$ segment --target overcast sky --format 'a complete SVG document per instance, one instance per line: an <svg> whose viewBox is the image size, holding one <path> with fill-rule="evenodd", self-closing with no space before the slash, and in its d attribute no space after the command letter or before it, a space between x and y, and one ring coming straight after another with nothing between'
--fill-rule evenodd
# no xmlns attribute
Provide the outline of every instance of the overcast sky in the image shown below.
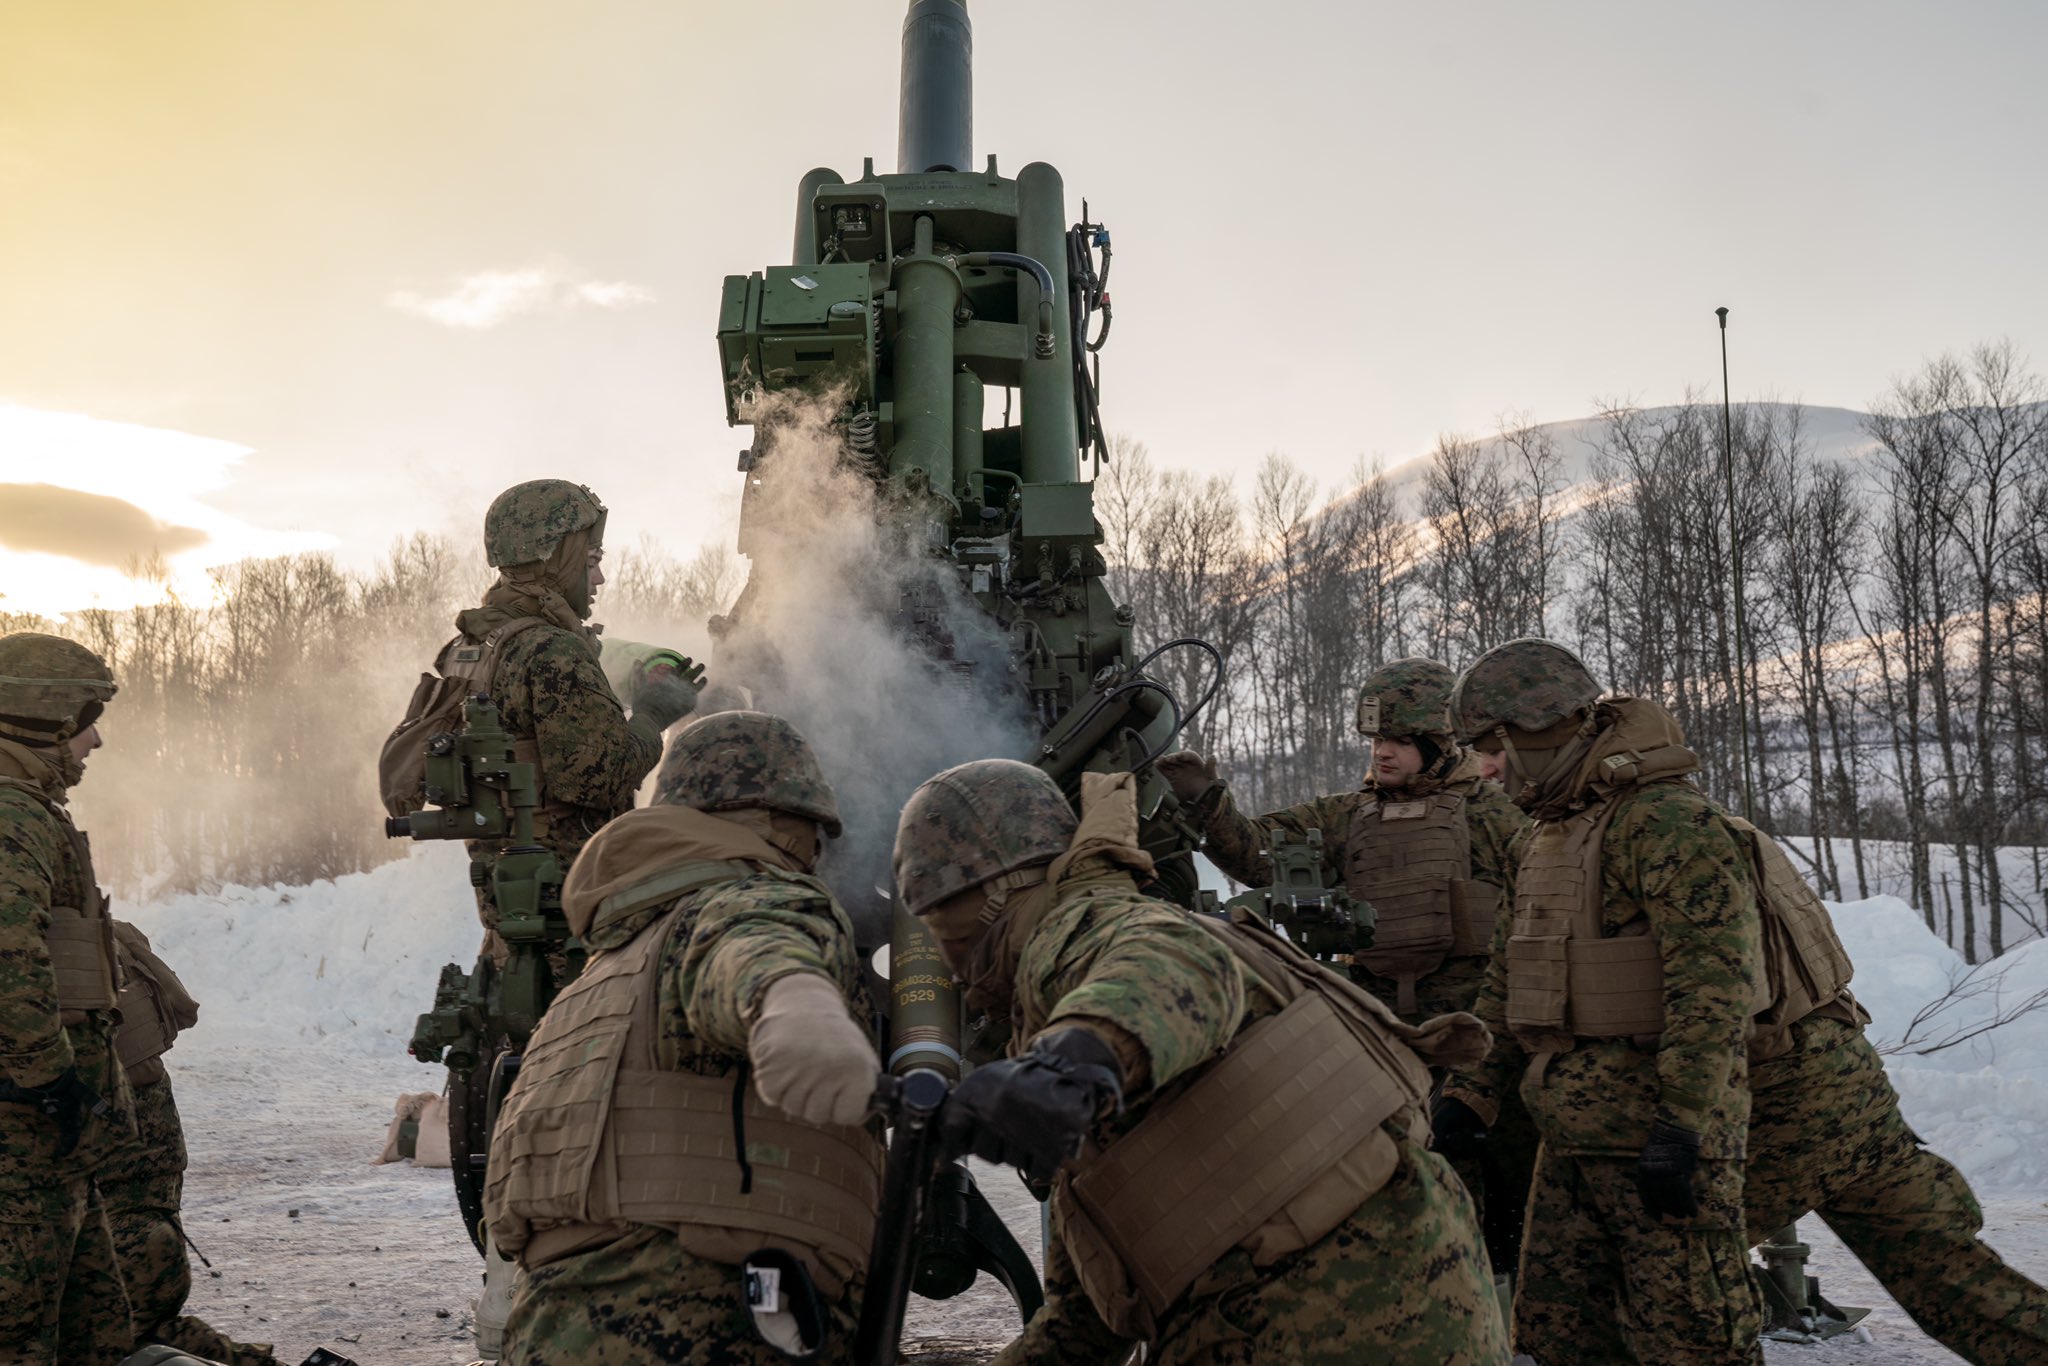
<svg viewBox="0 0 2048 1366"><path fill-rule="evenodd" d="M0 608L118 600L118 546L153 534L188 567L258 549L329 544L359 564L412 528L473 534L489 496L513 481L557 473L589 481L613 506L613 541L655 532L684 553L721 529L738 492L712 337L721 278L785 260L797 178L811 166L892 168L900 0L581 0L92 0L14 0L0 16L0 500ZM2032 3L1277 3L1141 0L976 0L977 156L1051 161L1115 233L1115 335L1103 356L1105 417L1173 465L1231 473L1281 449L1332 482L1361 454L1406 459L1444 430L1484 431L1498 412L1576 418L1600 396L1663 402L1719 380L1713 307L1729 305L1735 391L1858 408L1928 355L2005 335L2048 364L2048 81L2048 6ZM43 523L75 518L75 554Z"/></svg>

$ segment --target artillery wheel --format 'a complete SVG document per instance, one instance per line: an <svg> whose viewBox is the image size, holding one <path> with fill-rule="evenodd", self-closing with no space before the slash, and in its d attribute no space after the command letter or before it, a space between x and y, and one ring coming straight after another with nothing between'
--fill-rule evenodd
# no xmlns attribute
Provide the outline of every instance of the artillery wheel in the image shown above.
<svg viewBox="0 0 2048 1366"><path fill-rule="evenodd" d="M459 1209L464 1226L480 1256L485 1253L483 1197L486 1183L489 1139L503 1096L517 1074L521 1056L507 1044L501 1044L474 1067L466 1080L452 1079L448 1110L451 1166Z"/></svg>

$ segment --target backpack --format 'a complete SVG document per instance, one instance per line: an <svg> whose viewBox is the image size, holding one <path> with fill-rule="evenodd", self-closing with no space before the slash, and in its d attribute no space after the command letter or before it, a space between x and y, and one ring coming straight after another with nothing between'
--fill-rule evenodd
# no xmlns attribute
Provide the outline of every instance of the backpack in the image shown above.
<svg viewBox="0 0 2048 1366"><path fill-rule="evenodd" d="M501 649L510 638L529 627L544 624L544 618L529 616L510 620L490 632L480 643L470 644L460 635L449 642L436 657L435 672L421 674L405 715L384 742L378 761L380 792L388 816L403 817L425 808L426 745L431 736L460 730L463 702L472 695L493 693Z"/></svg>

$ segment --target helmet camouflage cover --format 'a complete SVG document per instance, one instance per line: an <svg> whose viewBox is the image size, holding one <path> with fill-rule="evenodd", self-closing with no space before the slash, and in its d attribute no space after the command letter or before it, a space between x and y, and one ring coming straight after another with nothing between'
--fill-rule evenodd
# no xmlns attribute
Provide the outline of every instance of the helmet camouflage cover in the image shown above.
<svg viewBox="0 0 2048 1366"><path fill-rule="evenodd" d="M76 641L43 633L23 632L0 637L0 735L37 745L62 743L93 724L118 689L102 658Z"/></svg>
<svg viewBox="0 0 2048 1366"><path fill-rule="evenodd" d="M1539 638L1519 638L1492 648L1473 662L1458 681L1451 697L1451 713L1458 734L1469 741L1504 725L1528 732L1543 731L1576 714L1591 709L1603 690L1577 654L1556 642Z"/></svg>
<svg viewBox="0 0 2048 1366"><path fill-rule="evenodd" d="M1457 677L1448 666L1427 658L1409 657L1385 663L1368 675L1358 692L1357 727L1362 736L1402 739L1418 735L1448 735L1452 729L1447 705Z"/></svg>
<svg viewBox="0 0 2048 1366"><path fill-rule="evenodd" d="M922 784L902 809L894 852L894 872L899 895L909 911L921 916L952 897L1008 873L1049 861L1067 850L1079 822L1057 783L1040 769L1011 759L982 759L949 768Z"/></svg>
<svg viewBox="0 0 2048 1366"><path fill-rule="evenodd" d="M759 711L728 711L704 716L688 724L672 738L658 772L655 802L685 806L709 813L746 808L761 808L816 821L835 839L843 829L833 792L808 741L786 719Z"/></svg>
<svg viewBox="0 0 2048 1366"><path fill-rule="evenodd" d="M561 540L577 531L594 527L592 545L600 543L607 509L588 487L557 478L524 482L501 493L491 504L485 516L484 533L487 561L494 569L546 560Z"/></svg>

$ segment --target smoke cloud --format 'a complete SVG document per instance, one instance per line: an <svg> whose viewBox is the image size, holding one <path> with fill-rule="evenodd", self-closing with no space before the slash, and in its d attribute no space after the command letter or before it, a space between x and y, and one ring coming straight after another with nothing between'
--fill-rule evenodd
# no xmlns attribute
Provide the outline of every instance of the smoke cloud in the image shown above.
<svg viewBox="0 0 2048 1366"><path fill-rule="evenodd" d="M840 406L829 398L804 402L772 399L757 423L756 461L743 503L742 549L752 561L750 578L732 612L712 623L719 645L710 667L709 707L752 706L787 717L810 739L834 787L846 830L829 848L819 870L854 917L864 946L887 940L891 853L900 809L917 785L943 768L980 757L1028 758L1037 739L1014 684L1009 643L964 588L950 563L934 554L943 525L848 450L832 418Z"/></svg>

